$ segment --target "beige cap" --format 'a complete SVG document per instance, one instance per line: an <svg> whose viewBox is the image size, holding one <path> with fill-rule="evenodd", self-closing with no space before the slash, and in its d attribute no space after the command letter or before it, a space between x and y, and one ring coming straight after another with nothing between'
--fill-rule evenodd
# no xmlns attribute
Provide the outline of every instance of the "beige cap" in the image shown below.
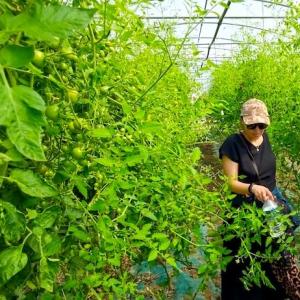
<svg viewBox="0 0 300 300"><path fill-rule="evenodd" d="M270 123L269 115L267 109L267 108L263 101L253 98L248 100L242 105L241 111L241 115L246 125L254 124L257 123L261 123L269 125Z"/></svg>

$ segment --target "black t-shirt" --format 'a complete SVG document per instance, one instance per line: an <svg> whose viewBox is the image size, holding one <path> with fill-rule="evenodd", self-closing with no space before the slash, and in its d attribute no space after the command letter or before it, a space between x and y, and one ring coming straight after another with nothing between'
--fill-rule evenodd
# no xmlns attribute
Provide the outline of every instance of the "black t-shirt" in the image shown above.
<svg viewBox="0 0 300 300"><path fill-rule="evenodd" d="M219 150L219 155L220 159L224 155L231 159L234 162L238 163L238 171L239 181L246 183L256 183L262 185L266 187L271 191L275 188L276 184L276 161L275 156L272 150L268 137L265 132L263 135L263 140L262 144L258 147L256 147L252 144L241 134L234 134L230 136L226 139L222 145ZM260 178L260 183L254 168L249 154L241 138L244 140L252 154L256 163L258 170Z"/></svg>

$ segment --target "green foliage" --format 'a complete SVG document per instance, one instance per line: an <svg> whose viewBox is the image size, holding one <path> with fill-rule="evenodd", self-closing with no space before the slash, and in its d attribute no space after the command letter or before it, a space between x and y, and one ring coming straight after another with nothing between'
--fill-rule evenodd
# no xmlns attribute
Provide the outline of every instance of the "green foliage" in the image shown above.
<svg viewBox="0 0 300 300"><path fill-rule="evenodd" d="M7 281L21 270L24 268L27 263L28 259L27 255L24 253L22 253L22 245L11 247L10 247L0 252L0 283L0 287L4 285Z"/></svg>
<svg viewBox="0 0 300 300"><path fill-rule="evenodd" d="M12 67L17 68L24 66L30 63L33 57L34 53L34 52L32 47L27 47L15 45L7 45L0 49L0 63L4 66Z"/></svg>
<svg viewBox="0 0 300 300"><path fill-rule="evenodd" d="M0 210L2 215L0 219L1 234L2 234L6 243L18 241L20 240L25 231L25 218L21 213L16 210L15 206L8 202L2 201L0 201Z"/></svg>
<svg viewBox="0 0 300 300"><path fill-rule="evenodd" d="M57 195L57 191L46 183L44 183L38 175L29 170L23 170L15 168L12 171L9 178L12 181L16 183L23 192L31 196L44 198L45 197L49 197Z"/></svg>
<svg viewBox="0 0 300 300"><path fill-rule="evenodd" d="M41 127L46 124L43 114L45 108L43 99L34 91L29 87L18 85L11 88L8 85L5 79L4 80L5 85L0 84L0 96L2 100L0 106L0 108L3 113L0 118L0 124L6 126L7 130L7 135L12 143L14 144L20 153L29 158L36 160L45 160L43 150L41 144ZM4 75L2 68L2 79Z"/></svg>
<svg viewBox="0 0 300 300"><path fill-rule="evenodd" d="M1 19L1 36L6 38L5 42L8 40L9 36L16 33L23 32L30 38L40 41L53 41L54 38L65 38L77 31L86 27L90 21L95 11L93 10L87 10L64 6L52 5L44 5L34 1L31 5L27 5L23 12L17 15L12 15L9 11L3 14Z"/></svg>
<svg viewBox="0 0 300 300"><path fill-rule="evenodd" d="M113 3L94 1L74 1L62 6L51 0L42 3L38 1L4 1L0 6L1 81L0 86L0 126L0 160L1 179L0 244L1 294L10 297L52 299L64 297L70 299L139 297L135 276L130 267L148 260L179 270L177 260L198 246L193 242L194 228L206 220L205 206L212 200L218 200L218 194L211 196L206 186L211 180L195 170L202 153L193 145L208 130L197 121L206 115L208 110L205 103L191 103L190 98L191 91L200 87L189 78L187 67L177 65L178 52L172 46L176 40L169 30L163 40L152 28L146 28L141 21L128 7L132 1L117 1Z"/></svg>
<svg viewBox="0 0 300 300"><path fill-rule="evenodd" d="M208 133L207 116L211 111L231 105L230 99L238 90L235 82L222 92L222 101L210 103L204 99L191 103L190 94L199 88L199 84L190 79L188 66L178 62L180 48L174 49L173 45L177 41L170 28L163 34L156 29L147 28L129 8L133 1L69 1L64 6L50 0L42 3L38 1L2 1L0 8L0 69L1 73L0 100L0 168L1 174L0 205L0 294L9 297L49 299L82 299L87 298L112 299L141 298L132 267L146 261L162 264L166 270L182 271L178 263L200 247L207 265L199 268L203 289L207 280L216 275L220 261L223 268L233 257L221 244L222 227L218 230L224 214L231 214L235 219L225 239L239 234L239 227L254 226L250 236L241 236L247 245L241 250L240 257L251 256L251 242L260 242L259 230L268 235L261 218L252 212L233 214L225 200L230 197L225 187L224 193L212 192L208 186L212 180L196 169L202 154L194 144ZM199 224L205 224L214 236L208 237L199 231ZM272 248L267 256L262 254L263 259L271 259ZM255 266L253 274L259 274L259 267ZM218 99L216 86L213 98ZM137 1L141 5L150 1ZM231 79L243 78L242 74ZM292 241L282 240L288 244Z"/></svg>

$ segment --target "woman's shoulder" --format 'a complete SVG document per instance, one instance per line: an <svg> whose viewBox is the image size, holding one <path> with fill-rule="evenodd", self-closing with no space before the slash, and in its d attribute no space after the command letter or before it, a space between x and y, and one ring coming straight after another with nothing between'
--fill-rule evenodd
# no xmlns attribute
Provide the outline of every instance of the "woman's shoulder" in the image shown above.
<svg viewBox="0 0 300 300"><path fill-rule="evenodd" d="M241 135L238 133L234 133L236 134L232 134L225 139L223 143L224 144L235 144L239 142L240 138L239 136Z"/></svg>
<svg viewBox="0 0 300 300"><path fill-rule="evenodd" d="M222 158L224 154L225 155L235 162L238 162L239 158L239 144L240 144L239 140L240 138L238 132L227 137L219 149L219 158Z"/></svg>

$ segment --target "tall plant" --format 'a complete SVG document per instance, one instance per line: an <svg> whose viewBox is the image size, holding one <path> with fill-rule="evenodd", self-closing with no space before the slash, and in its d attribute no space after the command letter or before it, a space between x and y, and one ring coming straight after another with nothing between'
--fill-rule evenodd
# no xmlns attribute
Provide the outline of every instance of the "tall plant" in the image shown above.
<svg viewBox="0 0 300 300"><path fill-rule="evenodd" d="M209 192L206 187L210 180L203 174L198 173L195 168L201 152L192 145L207 129L197 121L207 112L202 103L191 104L190 91L199 86L188 77L186 68L179 67L172 61L174 57L168 46L176 40L172 37L159 38L152 30L145 27L141 21L128 7L131 1L69 1L62 5L59 1L2 1L0 3L0 107L2 113L0 117L1 150L0 157L1 182L0 197L0 296L7 297L52 299L59 298L76 299L114 297L121 299L137 294L137 281L130 267L145 260L159 262L178 270L177 258L202 245L198 232L198 225L208 221L207 210L211 209L212 200L218 200L218 194ZM210 255L214 265L218 264L221 249L211 245ZM207 272L216 269L211 266Z"/></svg>

